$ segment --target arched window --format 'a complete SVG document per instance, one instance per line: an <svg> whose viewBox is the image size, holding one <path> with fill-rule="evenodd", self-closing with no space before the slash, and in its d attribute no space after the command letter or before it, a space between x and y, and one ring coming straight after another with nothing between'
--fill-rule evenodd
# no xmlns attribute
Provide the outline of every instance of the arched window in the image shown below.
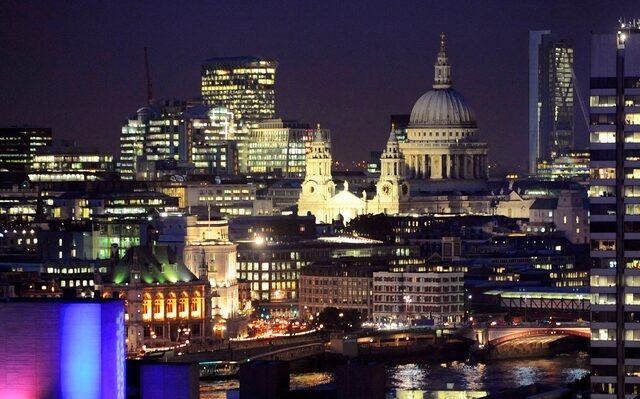
<svg viewBox="0 0 640 399"><path fill-rule="evenodd" d="M169 319L175 319L177 315L177 297L175 293L171 292L170 294L169 292L166 302L166 317Z"/></svg>
<svg viewBox="0 0 640 399"><path fill-rule="evenodd" d="M189 297L187 293L186 292L182 292L179 299L178 304L178 317L183 319L187 319L189 316L188 305L189 307Z"/></svg>
<svg viewBox="0 0 640 399"><path fill-rule="evenodd" d="M154 300L153 305L153 316L155 320L163 320L164 318L164 297L162 293L157 293Z"/></svg>
<svg viewBox="0 0 640 399"><path fill-rule="evenodd" d="M202 311L203 305L202 301L203 299L201 295L198 291L195 291L191 300L191 304L190 308L191 312L191 317L194 318L201 318L202 316Z"/></svg>
<svg viewBox="0 0 640 399"><path fill-rule="evenodd" d="M151 320L152 316L152 299L150 294L149 293L145 293L143 297L142 308L142 316L143 320Z"/></svg>

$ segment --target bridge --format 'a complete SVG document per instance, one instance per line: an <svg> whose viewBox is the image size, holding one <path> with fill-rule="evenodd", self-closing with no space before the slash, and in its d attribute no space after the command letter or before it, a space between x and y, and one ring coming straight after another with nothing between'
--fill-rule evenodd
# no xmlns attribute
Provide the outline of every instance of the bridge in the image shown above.
<svg viewBox="0 0 640 399"><path fill-rule="evenodd" d="M554 354L553 342L575 336L571 346L562 349L574 349L577 341L579 347L580 342L585 343L589 341L591 336L589 323L558 323L554 325L542 325L538 323L522 323L516 326L484 325L478 325L464 330L461 335L476 342L473 349L477 350L477 355L492 358L507 358L537 356Z"/></svg>
<svg viewBox="0 0 640 399"><path fill-rule="evenodd" d="M262 352L258 352L249 358L243 355L237 360L207 360L199 362L200 374L200 378L223 378L236 376L239 371L241 364L252 361L263 360L270 360L293 361L321 354L325 352L327 346L322 342L291 346Z"/></svg>

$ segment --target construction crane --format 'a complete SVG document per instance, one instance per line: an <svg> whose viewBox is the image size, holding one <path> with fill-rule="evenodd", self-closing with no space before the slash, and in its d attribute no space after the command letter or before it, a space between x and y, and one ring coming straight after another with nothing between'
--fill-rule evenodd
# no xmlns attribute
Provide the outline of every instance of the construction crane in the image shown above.
<svg viewBox="0 0 640 399"><path fill-rule="evenodd" d="M149 67L148 56L147 47L144 47L145 67L146 76L147 84L147 100L149 104L152 104L153 100L152 91L152 85L150 75L150 71Z"/></svg>

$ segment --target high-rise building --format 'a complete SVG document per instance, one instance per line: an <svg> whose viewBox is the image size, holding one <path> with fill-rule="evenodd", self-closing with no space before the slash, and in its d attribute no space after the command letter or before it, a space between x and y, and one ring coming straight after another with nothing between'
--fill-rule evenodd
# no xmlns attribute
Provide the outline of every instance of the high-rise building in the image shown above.
<svg viewBox="0 0 640 399"><path fill-rule="evenodd" d="M573 104L574 91L573 70L573 48L563 41L556 40L550 31L530 31L529 62L529 174L537 174L537 163L542 161L551 162L561 150L573 147L573 121L574 117Z"/></svg>
<svg viewBox="0 0 640 399"><path fill-rule="evenodd" d="M187 113L190 120L189 128L192 132L189 142L191 147L188 152L189 160L194 166L194 173L225 176L230 175L237 175L239 171L239 151L246 148L247 129L236 128L233 114L225 107L213 107L201 106L190 109Z"/></svg>
<svg viewBox="0 0 640 399"><path fill-rule="evenodd" d="M592 268L590 277L592 301L591 306L591 398L632 398L640 395L640 233L640 117L640 33L640 24L621 26L617 34L593 34L591 40L590 119L590 219Z"/></svg>
<svg viewBox="0 0 640 399"><path fill-rule="evenodd" d="M247 145L247 173L254 174L266 174L284 177L302 178L305 173L306 157L307 149L310 148L314 132L308 124L290 120L270 119L258 123L254 128L250 129ZM324 129L319 133L328 139L330 134L328 130Z"/></svg>
<svg viewBox="0 0 640 399"><path fill-rule="evenodd" d="M19 127L18 126L0 128L0 170L19 171L27 171L30 169L32 160L38 148L51 145L52 141L52 133L51 128L34 127L26 126Z"/></svg>
<svg viewBox="0 0 640 399"><path fill-rule="evenodd" d="M136 114L129 118L123 125L120 138L121 151L117 169L123 180L157 180L169 176L182 176L188 172L194 174L233 175L239 173L240 153L246 146L247 129L236 127L233 121L233 115L224 107L210 107L201 105L191 106L183 101L172 100L146 106L139 109Z"/></svg>
<svg viewBox="0 0 640 399"><path fill-rule="evenodd" d="M240 122L255 122L265 119L269 119L275 117L275 75L278 64L274 59L260 57L246 56L244 57L212 58L204 62L201 69L201 91L204 104L214 106L225 106L234 113L235 119Z"/></svg>

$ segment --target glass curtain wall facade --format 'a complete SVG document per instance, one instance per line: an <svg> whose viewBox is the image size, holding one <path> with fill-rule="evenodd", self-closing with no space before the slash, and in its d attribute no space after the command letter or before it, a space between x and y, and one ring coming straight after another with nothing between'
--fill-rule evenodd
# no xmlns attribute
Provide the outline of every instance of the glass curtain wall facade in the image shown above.
<svg viewBox="0 0 640 399"><path fill-rule="evenodd" d="M573 105L574 90L573 73L573 49L565 42L556 40L549 31L531 31L530 36L530 48L529 85L530 163L529 167L531 175L537 173L537 164L544 161L549 162L556 158L560 151L573 147L574 114Z"/></svg>
<svg viewBox="0 0 640 399"><path fill-rule="evenodd" d="M258 123L256 127L249 130L249 139L247 143L247 173L275 175L279 177L300 178L304 177L306 165L306 154L313 140L313 131L308 124L278 119L272 119ZM328 137L329 131L323 130L324 137Z"/></svg>
<svg viewBox="0 0 640 399"><path fill-rule="evenodd" d="M232 111L237 121L255 122L265 119L269 119L275 117L275 76L278 63L272 59L261 57L249 57L214 58L204 61L201 70L201 90L204 103L211 106L225 106Z"/></svg>
<svg viewBox="0 0 640 399"><path fill-rule="evenodd" d="M590 148L591 152L590 175L590 217L592 269L590 279L592 299L591 330L591 398L636 398L640 393L640 122L636 119L640 114L640 105L635 100L640 94L640 35L623 29L617 34L593 34L591 40L590 121Z"/></svg>

